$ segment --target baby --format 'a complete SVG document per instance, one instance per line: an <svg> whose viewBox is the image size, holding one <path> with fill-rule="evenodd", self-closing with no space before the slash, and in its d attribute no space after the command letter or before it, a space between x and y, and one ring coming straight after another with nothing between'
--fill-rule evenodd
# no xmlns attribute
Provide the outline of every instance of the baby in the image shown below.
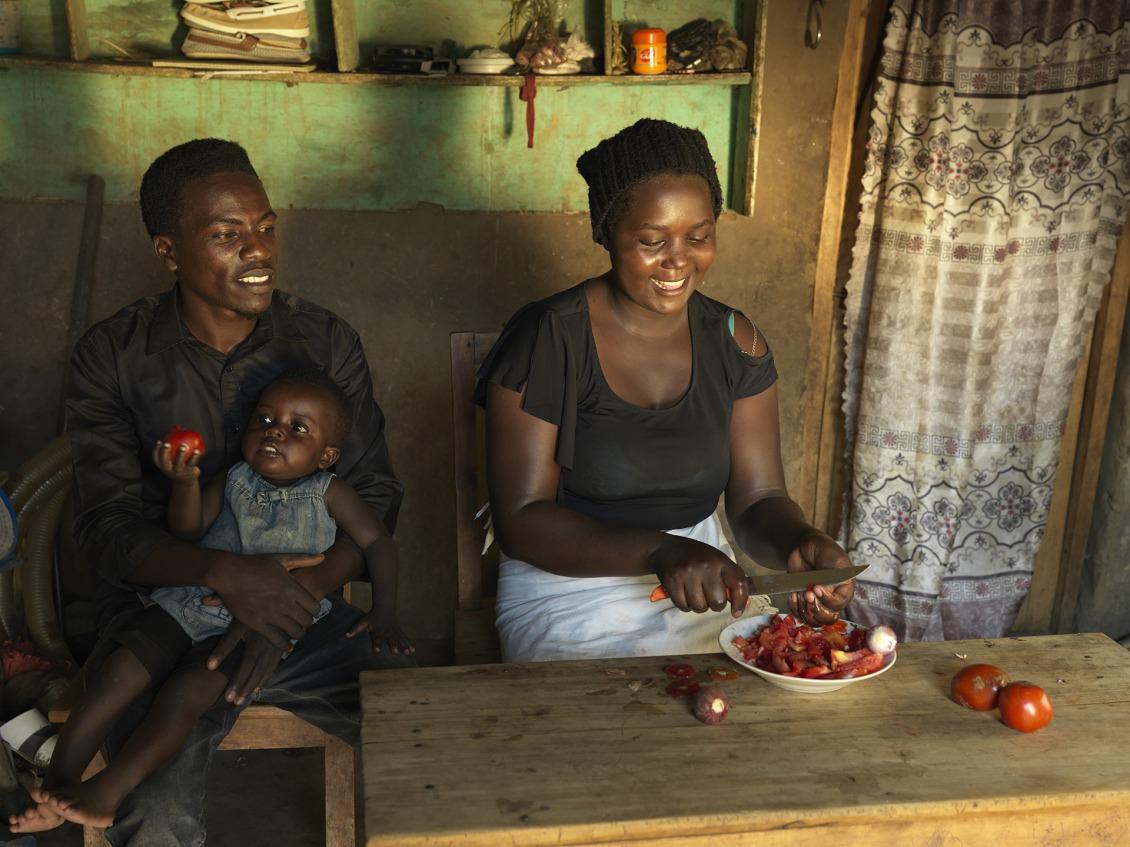
<svg viewBox="0 0 1130 847"><path fill-rule="evenodd" d="M244 554L320 554L334 543L338 525L364 550L374 600L372 610L349 631L348 638L368 630L375 650L410 653L415 651L399 628L395 611L398 557L394 543L377 514L351 486L327 471L337 460L351 424L350 403L339 386L319 371L298 371L281 376L263 392L242 440L242 461L201 489L197 464L200 454L159 441L153 452L154 461L173 483L167 515L169 530L183 540L198 541L201 546ZM223 694L229 674L192 661L179 666L183 657L199 643L223 634L232 621L229 611L204 587L167 587L153 590L139 626L124 638L93 679L60 734L42 787L31 792L37 806L11 819L13 831L36 831L56 826L63 820L109 827L123 798L177 751L199 719ZM119 718L136 698L156 684L160 686L149 712L105 770L82 782L81 775ZM316 564L322 556L291 556L292 566ZM330 601L322 599L315 621L330 611Z"/></svg>

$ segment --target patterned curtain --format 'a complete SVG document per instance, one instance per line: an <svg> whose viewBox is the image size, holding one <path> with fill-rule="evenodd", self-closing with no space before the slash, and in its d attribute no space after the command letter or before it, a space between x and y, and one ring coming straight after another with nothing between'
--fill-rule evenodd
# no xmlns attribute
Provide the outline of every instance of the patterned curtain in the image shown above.
<svg viewBox="0 0 1130 847"><path fill-rule="evenodd" d="M1001 636L1008 631L1028 591L1047 513L1074 375L1110 272L1130 185L1130 8L1128 0L894 0L885 40L869 137L861 213L847 293L845 406L851 479L844 543L856 564L869 564L848 613L855 622L890 624L908 640Z"/></svg>

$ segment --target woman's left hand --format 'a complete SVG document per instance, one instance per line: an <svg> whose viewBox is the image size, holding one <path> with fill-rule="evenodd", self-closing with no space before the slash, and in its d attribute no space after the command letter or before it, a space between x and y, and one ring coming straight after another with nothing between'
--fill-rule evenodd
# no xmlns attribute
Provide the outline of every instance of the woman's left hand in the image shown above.
<svg viewBox="0 0 1130 847"><path fill-rule="evenodd" d="M800 619L812 626L831 624L838 620L842 609L851 601L854 593L854 581L850 581L834 586L814 586L808 590L791 594L789 600L790 610ZM851 563L845 551L830 537L823 533L814 530L805 536L789 556L786 567L789 572L799 572L823 569L851 567Z"/></svg>

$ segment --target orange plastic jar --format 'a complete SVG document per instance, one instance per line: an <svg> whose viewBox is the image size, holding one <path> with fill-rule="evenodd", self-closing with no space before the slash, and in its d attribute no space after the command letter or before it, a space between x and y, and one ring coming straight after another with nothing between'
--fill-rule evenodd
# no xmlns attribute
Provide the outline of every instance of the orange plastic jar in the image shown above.
<svg viewBox="0 0 1130 847"><path fill-rule="evenodd" d="M633 58L632 71L637 74L658 74L665 73L667 69L666 42L666 34L664 30L657 28L643 28L633 32L632 37Z"/></svg>

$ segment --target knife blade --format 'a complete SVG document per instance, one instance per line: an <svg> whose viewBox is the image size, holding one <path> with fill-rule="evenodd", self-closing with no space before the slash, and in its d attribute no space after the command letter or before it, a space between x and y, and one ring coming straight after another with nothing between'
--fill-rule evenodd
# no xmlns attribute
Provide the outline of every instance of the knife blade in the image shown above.
<svg viewBox="0 0 1130 847"><path fill-rule="evenodd" d="M770 595L805 590L811 585L834 586L851 580L865 571L868 565L843 568L834 568L800 572L747 575L747 583L750 594Z"/></svg>
<svg viewBox="0 0 1130 847"><path fill-rule="evenodd" d="M822 569L802 572L746 575L749 594L771 595L805 590L811 585L835 586L855 578L867 569L868 565L843 568ZM650 598L653 603L668 598L666 590L661 584L652 593Z"/></svg>

